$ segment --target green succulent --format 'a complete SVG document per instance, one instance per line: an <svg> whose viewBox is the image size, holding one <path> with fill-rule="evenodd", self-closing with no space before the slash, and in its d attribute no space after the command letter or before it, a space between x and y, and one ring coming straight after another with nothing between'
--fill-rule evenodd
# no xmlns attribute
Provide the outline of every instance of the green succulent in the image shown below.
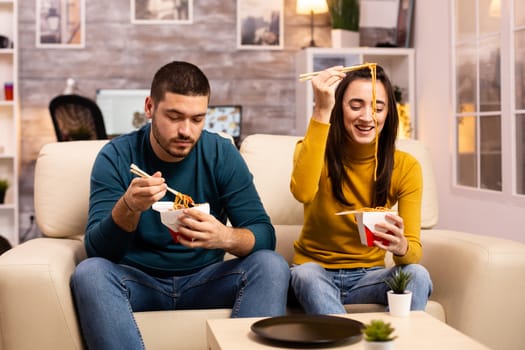
<svg viewBox="0 0 525 350"><path fill-rule="evenodd" d="M359 23L360 13L359 0L327 0L327 4L329 9L333 29L343 29L351 31L359 31Z"/></svg>
<svg viewBox="0 0 525 350"><path fill-rule="evenodd" d="M364 325L362 332L366 341L384 342L393 340L397 337L391 335L395 329L390 324L381 320L371 320L370 323Z"/></svg>
<svg viewBox="0 0 525 350"><path fill-rule="evenodd" d="M9 188L10 184L8 180L6 179L0 179L0 192L4 192Z"/></svg>
<svg viewBox="0 0 525 350"><path fill-rule="evenodd" d="M411 273L405 271L400 267L398 267L389 278L384 281L390 287L394 294L404 294L405 290L412 277Z"/></svg>
<svg viewBox="0 0 525 350"><path fill-rule="evenodd" d="M92 136L92 132L90 128L86 126L82 125L78 127L78 128L70 130L69 136L71 140L87 140L91 139Z"/></svg>

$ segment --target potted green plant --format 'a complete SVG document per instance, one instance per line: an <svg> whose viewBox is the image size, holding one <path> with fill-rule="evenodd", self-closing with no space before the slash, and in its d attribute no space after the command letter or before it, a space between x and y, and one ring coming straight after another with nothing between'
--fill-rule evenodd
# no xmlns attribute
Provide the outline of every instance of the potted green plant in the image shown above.
<svg viewBox="0 0 525 350"><path fill-rule="evenodd" d="M395 329L388 323L382 320L371 320L370 323L364 325L362 332L364 337L365 343L365 349L370 350L384 350L393 349L393 342L396 337L392 335Z"/></svg>
<svg viewBox="0 0 525 350"><path fill-rule="evenodd" d="M70 130L69 136L70 140L74 141L75 140L87 140L91 139L93 134L91 129L84 125L82 125L77 128Z"/></svg>
<svg viewBox="0 0 525 350"><path fill-rule="evenodd" d="M347 47L355 47L359 46L359 29L360 11L359 0L327 0L327 4L331 19L332 33L332 47L336 48Z"/></svg>
<svg viewBox="0 0 525 350"><path fill-rule="evenodd" d="M3 204L5 200L5 195L10 184L8 180L6 179L0 179L0 204Z"/></svg>
<svg viewBox="0 0 525 350"><path fill-rule="evenodd" d="M411 273L404 271L401 267L397 267L389 278L384 281L390 288L387 294L388 303L390 314L394 316L405 317L409 315L412 295L411 291L407 290L407 286L412 277Z"/></svg>
<svg viewBox="0 0 525 350"><path fill-rule="evenodd" d="M409 104L404 102L403 93L402 89L399 85L394 85L394 92L396 103L397 110L399 118L398 135L398 139L409 139L412 133L412 129L409 111L410 111Z"/></svg>

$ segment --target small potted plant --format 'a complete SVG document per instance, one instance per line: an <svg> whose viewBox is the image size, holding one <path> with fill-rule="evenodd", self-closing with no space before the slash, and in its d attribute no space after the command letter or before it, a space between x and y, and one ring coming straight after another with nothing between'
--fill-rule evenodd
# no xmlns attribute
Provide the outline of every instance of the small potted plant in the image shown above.
<svg viewBox="0 0 525 350"><path fill-rule="evenodd" d="M391 315L396 316L404 317L409 315L412 295L411 291L407 290L407 286L412 277L411 273L404 271L401 267L397 267L393 273L385 282L391 289L387 292L388 304Z"/></svg>
<svg viewBox="0 0 525 350"><path fill-rule="evenodd" d="M8 180L6 179L0 179L0 204L3 204L5 200L5 195L9 186L10 185Z"/></svg>
<svg viewBox="0 0 525 350"><path fill-rule="evenodd" d="M394 92L396 103L397 110L399 117L398 138L403 139L408 139L411 137L412 129L409 111L410 111L409 104L404 102L402 88L397 85L394 85Z"/></svg>
<svg viewBox="0 0 525 350"><path fill-rule="evenodd" d="M69 136L70 140L74 141L77 140L87 140L91 139L93 134L90 128L84 125L82 125L78 127L78 128L70 130Z"/></svg>
<svg viewBox="0 0 525 350"><path fill-rule="evenodd" d="M332 31L332 47L336 48L347 47L359 47L359 27L360 13L359 0L327 0L327 3L331 19Z"/></svg>
<svg viewBox="0 0 525 350"><path fill-rule="evenodd" d="M386 350L393 349L393 341L396 337L392 335L395 329L388 323L382 320L371 320L370 323L364 325L363 332L365 343L365 350Z"/></svg>

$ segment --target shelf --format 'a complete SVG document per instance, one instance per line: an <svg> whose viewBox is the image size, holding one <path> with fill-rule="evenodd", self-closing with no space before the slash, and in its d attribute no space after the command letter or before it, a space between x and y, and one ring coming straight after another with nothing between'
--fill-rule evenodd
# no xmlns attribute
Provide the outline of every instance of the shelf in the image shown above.
<svg viewBox="0 0 525 350"><path fill-rule="evenodd" d="M7 192L4 204L0 204L0 235L8 239L13 246L19 243L19 191L18 187L19 173L19 121L18 94L16 89L18 89L18 19L17 15L18 9L18 4L16 0L0 0L0 34L8 37L10 41L15 43L14 47L0 48L0 178L6 178L11 183ZM14 82L14 100L4 100L4 86L5 82Z"/></svg>

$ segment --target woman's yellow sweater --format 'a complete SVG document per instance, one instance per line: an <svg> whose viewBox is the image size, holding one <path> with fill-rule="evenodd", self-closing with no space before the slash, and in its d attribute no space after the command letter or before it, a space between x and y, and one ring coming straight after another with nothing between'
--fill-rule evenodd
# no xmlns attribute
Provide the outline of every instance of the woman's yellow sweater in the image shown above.
<svg viewBox="0 0 525 350"><path fill-rule="evenodd" d="M311 120L305 136L296 146L294 157L294 164L291 182L291 191L295 198L304 204L304 225L299 239L294 243L295 253L293 263L298 264L309 262L317 262L323 267L332 269L383 266L385 251L376 247L368 247L361 244L354 215L336 216L335 212L370 207L372 202L375 165L375 144L364 145L352 144L344 165L351 181L350 185L342 187L344 194L350 203L356 203L355 207L349 208L336 201L333 195L325 161L325 150L330 125ZM390 188L388 192L386 207L390 208L397 202L399 215L404 219L404 233L408 241L408 252L403 256L393 256L396 264L418 263L422 254L420 239L420 228L422 185L422 174L420 165L416 159L407 153L395 150L394 165Z"/></svg>

